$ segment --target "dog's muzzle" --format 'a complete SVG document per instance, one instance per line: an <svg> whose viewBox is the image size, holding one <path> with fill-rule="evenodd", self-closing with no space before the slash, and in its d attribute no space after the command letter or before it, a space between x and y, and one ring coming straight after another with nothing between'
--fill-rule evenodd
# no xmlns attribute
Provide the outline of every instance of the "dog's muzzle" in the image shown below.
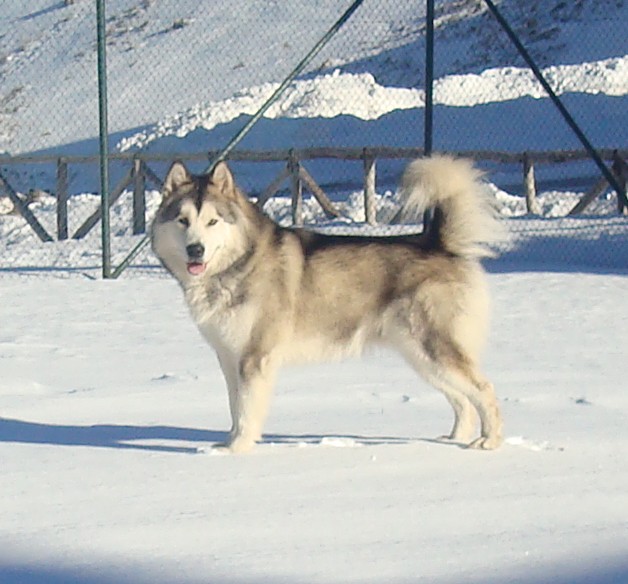
<svg viewBox="0 0 628 584"><path fill-rule="evenodd" d="M187 271L192 275L201 275L205 270L206 265L203 261L203 257L205 252L205 248L200 242L186 246L186 252L188 256Z"/></svg>

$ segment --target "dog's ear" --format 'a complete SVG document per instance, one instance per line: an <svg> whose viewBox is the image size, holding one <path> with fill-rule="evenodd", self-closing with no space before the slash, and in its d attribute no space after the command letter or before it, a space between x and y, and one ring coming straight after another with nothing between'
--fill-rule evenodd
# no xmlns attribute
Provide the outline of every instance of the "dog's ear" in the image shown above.
<svg viewBox="0 0 628 584"><path fill-rule="evenodd" d="M182 185L190 183L193 180L191 175L185 166L181 161L175 161L170 168L163 183L162 193L164 198L170 195L181 187Z"/></svg>
<svg viewBox="0 0 628 584"><path fill-rule="evenodd" d="M211 183L219 188L220 192L224 194L227 197L232 199L236 196L233 176L226 163L221 161L215 167L210 176Z"/></svg>
<svg viewBox="0 0 628 584"><path fill-rule="evenodd" d="M209 177L209 183L220 192L221 196L214 199L214 201L221 216L227 223L235 223L239 208L243 206L243 197L236 186L234 178L228 166L225 162L221 161L215 167Z"/></svg>

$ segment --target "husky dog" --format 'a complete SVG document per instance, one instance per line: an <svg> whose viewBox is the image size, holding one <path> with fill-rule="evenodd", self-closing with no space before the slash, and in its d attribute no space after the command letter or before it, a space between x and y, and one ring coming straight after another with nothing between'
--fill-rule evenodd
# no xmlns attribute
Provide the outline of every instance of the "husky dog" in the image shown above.
<svg viewBox="0 0 628 584"><path fill-rule="evenodd" d="M227 448L234 453L248 451L260 440L278 367L288 363L336 359L360 354L367 344L382 344L396 349L418 373L444 394L453 408L455 419L452 431L442 439L462 442L475 449L495 449L502 441L502 422L493 387L478 369L478 356L485 336L488 316L488 293L479 257L491 255L486 245L494 241L500 230L480 175L470 162L442 155L411 162L404 173L401 192L405 213L417 215L427 208L435 209L430 227L423 234L388 237L326 235L302 229L281 227L256 208L237 187L228 166L221 161L209 175L192 175L181 162L174 162L164 182L163 199L152 227L152 248L162 263L180 284L194 321L216 352L227 384L232 424ZM478 414L480 423L480 436L472 440Z"/></svg>

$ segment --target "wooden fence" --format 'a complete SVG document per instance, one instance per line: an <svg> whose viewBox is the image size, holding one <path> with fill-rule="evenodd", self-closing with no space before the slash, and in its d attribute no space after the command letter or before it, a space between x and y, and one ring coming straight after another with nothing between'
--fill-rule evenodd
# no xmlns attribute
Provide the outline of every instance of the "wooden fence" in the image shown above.
<svg viewBox="0 0 628 584"><path fill-rule="evenodd" d="M337 217L341 214L303 165L304 161L319 159L332 159L363 162L363 191L366 223L373 225L376 221L375 187L376 183L376 161L384 159L412 159L423 155L423 148L374 147L370 148L314 148L267 151L233 151L227 160L253 162L285 162L285 167L260 194L256 203L260 208L289 181L292 198L292 218L295 225L303 225L303 188L309 190L319 203L328 217ZM110 205L114 204L125 191L131 190L133 195L133 234L145 233L145 193L148 182L158 189L162 188L162 180L148 165L154 162L169 162L176 159L189 162L211 160L219 153L210 151L197 153L177 152L157 154L147 153L113 153L108 157L112 161L128 161L128 171L110 193ZM540 209L536 197L535 165L549 165L588 160L586 151L570 150L566 151L530 151L518 153L491 151L459 151L452 154L473 159L478 162L488 161L503 164L521 164L527 208L530 214L540 214ZM35 163L56 163L56 194L57 240L68 239L68 165L73 164L97 164L98 156L71 156L63 157L25 155L21 156L0 156L0 165ZM626 190L628 150L603 149L598 152L603 159L612 162L612 169L622 189L618 194L618 213L625 214L628 210ZM0 191L10 198L17 212L21 214L42 241L53 241L52 237L39 222L24 200L0 172ZM608 187L608 182L602 177L570 211L569 215L579 214ZM74 240L83 238L101 219L102 207L93 212L71 236Z"/></svg>

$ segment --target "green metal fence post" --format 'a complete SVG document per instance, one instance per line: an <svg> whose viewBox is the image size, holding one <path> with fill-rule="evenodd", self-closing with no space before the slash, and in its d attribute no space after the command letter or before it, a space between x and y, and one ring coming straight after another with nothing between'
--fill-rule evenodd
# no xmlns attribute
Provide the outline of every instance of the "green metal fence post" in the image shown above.
<svg viewBox="0 0 628 584"><path fill-rule="evenodd" d="M348 8L326 33L297 65L255 114L231 140L213 161L205 172L211 172L218 162L223 161L271 106L285 91L290 84L304 69L349 19L365 0L354 0Z"/></svg>
<svg viewBox="0 0 628 584"><path fill-rule="evenodd" d="M424 122L424 150L425 156L430 156L432 152L433 142L433 92L434 70L434 0L427 0L426 5L426 41L425 64L425 99Z"/></svg>
<svg viewBox="0 0 628 584"><path fill-rule="evenodd" d="M107 106L107 85L106 52L105 11L105 0L96 0L97 10L97 49L98 71L99 117L99 146L100 168L100 184L102 212L101 219L102 265L102 272L103 278L111 278L111 255L108 170L108 135Z"/></svg>
<svg viewBox="0 0 628 584"><path fill-rule="evenodd" d="M425 63L425 98L424 121L424 156L431 156L433 147L433 93L434 71L434 0L426 0L426 40ZM433 209L426 209L423 215L423 228L426 232L432 220L433 213Z"/></svg>

